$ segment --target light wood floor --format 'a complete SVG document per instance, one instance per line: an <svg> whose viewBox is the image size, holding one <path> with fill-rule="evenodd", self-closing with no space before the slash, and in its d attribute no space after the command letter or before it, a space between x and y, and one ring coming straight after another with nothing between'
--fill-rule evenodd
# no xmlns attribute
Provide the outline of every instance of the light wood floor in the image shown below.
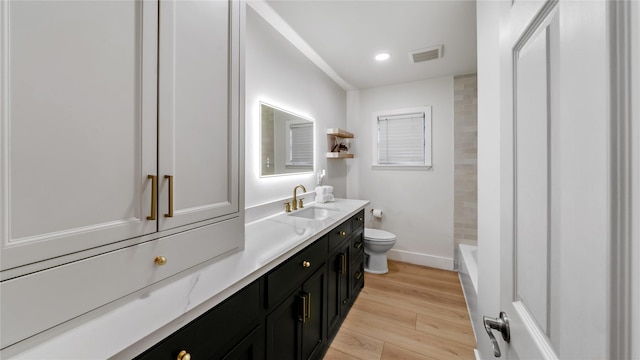
<svg viewBox="0 0 640 360"><path fill-rule="evenodd" d="M408 264L389 260L389 273L382 275L365 274L365 285L326 354L324 360L341 360L360 359L364 360L415 359L474 359L473 349L476 345L458 275L454 272Z"/></svg>

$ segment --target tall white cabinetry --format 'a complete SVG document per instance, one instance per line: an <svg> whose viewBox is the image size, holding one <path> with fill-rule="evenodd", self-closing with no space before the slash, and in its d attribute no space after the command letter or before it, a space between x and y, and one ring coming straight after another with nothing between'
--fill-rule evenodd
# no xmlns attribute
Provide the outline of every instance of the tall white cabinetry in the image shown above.
<svg viewBox="0 0 640 360"><path fill-rule="evenodd" d="M228 6L238 4L225 1L179 1L161 1L160 9L159 126L159 169L165 184L160 191L160 203L161 213L174 216L160 216L160 230L238 212L239 171L238 164L238 124L229 120L239 118L239 65L238 32L231 32L231 40L226 36L213 36L209 34L227 34L230 25L229 10L238 11ZM174 208L170 209L171 185L168 176L173 176Z"/></svg>
<svg viewBox="0 0 640 360"><path fill-rule="evenodd" d="M1 348L7 347L208 260L244 247L242 137L242 7L238 1L122 1L4 1L0 3L0 46L1 204L0 224L1 246Z"/></svg>

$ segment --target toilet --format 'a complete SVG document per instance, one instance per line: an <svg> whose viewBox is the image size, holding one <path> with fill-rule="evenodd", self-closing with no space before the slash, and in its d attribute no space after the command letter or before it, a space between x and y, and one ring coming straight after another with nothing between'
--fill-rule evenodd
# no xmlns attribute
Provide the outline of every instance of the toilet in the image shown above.
<svg viewBox="0 0 640 360"><path fill-rule="evenodd" d="M377 229L365 228L364 233L364 251L366 256L365 263L365 271L374 274L384 274L388 272L387 257L387 252L396 244L396 236L392 233Z"/></svg>

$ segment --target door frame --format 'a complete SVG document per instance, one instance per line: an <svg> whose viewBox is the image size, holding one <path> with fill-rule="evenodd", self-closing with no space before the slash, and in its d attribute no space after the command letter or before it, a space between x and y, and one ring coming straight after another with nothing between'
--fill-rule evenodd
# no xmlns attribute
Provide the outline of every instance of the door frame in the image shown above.
<svg viewBox="0 0 640 360"><path fill-rule="evenodd" d="M638 234L634 232L633 218L638 218L638 194L634 194L633 188L638 189L638 143L639 139L637 127L640 123L638 119L638 105L638 94L640 77L636 74L639 70L638 41L633 35L632 24L639 21L637 7L630 2L618 0L610 2L611 20L611 145L611 172L610 176L611 188L611 277L610 316L611 320L609 334L610 358L632 358L633 352L632 330L633 316L639 309L639 305L633 305L634 277L633 267L635 261L637 266L638 258L633 256L633 249L640 245ZM636 7L636 11L632 11L632 6ZM636 103L632 102L634 94ZM637 357L639 351L635 349Z"/></svg>
<svg viewBox="0 0 640 360"><path fill-rule="evenodd" d="M630 80L632 79L630 103L631 108L631 129L633 133L631 140L631 160L632 167L630 172L632 189L640 189L640 64L640 28L640 2L631 2L631 18L628 24L631 37L630 41L631 45L630 64L632 64ZM630 245L632 250L630 267L625 268L632 273L629 281L631 285L630 293L631 313L629 317L631 322L631 336L626 340L631 342L631 357L640 357L640 221L636 220L640 217L640 191L632 191L631 218L637 221L630 223L631 229Z"/></svg>

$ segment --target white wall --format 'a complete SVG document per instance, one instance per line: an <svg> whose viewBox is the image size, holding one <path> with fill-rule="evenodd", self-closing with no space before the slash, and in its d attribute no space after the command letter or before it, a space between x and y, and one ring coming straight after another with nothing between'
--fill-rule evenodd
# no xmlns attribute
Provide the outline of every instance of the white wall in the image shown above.
<svg viewBox="0 0 640 360"><path fill-rule="evenodd" d="M315 170L327 169L327 184L333 185L337 197L346 197L346 160L327 160L325 156L327 141L325 133L327 128L346 128L346 92L332 80L252 9L248 5L246 20L246 75L245 79L246 97L246 128L245 135L246 153L245 206L249 207L290 197L294 186L301 183L311 192L316 184L316 174L281 176L260 178L259 161L259 101L263 101L286 110L315 119ZM313 200L310 196L307 201Z"/></svg>
<svg viewBox="0 0 640 360"><path fill-rule="evenodd" d="M347 197L371 200L370 208L379 208L383 210L382 221L375 220L367 213L366 226L386 230L397 235L397 243L389 253L389 258L422 265L448 269L453 269L453 206L454 202L453 129L453 75L440 78L350 92L348 96L348 130L355 134L353 151L356 155L356 161L349 164L347 187ZM415 107L432 105L432 168L426 171L398 170L373 170L373 145L372 140L374 128L372 114L376 111Z"/></svg>

